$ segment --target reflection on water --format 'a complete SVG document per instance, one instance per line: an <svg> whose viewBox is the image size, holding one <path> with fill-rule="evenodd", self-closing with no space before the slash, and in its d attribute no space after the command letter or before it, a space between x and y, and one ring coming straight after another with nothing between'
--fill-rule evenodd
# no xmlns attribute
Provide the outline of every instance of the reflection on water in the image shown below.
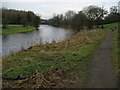
<svg viewBox="0 0 120 90"><path fill-rule="evenodd" d="M36 44L43 43L50 43L54 41L58 42L59 41L65 39L67 37L71 36L73 33L69 30L67 30L51 26L47 25L40 25L39 30L31 31L32 32L21 33L15 34L3 35L2 38L2 48L0 48L1 51L2 49L2 56L6 56L12 53L13 52L19 51L20 50L30 48L28 47L32 46Z"/></svg>

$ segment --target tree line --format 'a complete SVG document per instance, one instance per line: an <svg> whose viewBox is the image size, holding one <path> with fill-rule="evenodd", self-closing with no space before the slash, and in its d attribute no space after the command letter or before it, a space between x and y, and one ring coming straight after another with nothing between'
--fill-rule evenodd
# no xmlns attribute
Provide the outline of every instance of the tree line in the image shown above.
<svg viewBox="0 0 120 90"><path fill-rule="evenodd" d="M94 5L90 5L90 6L83 8L84 9L76 13L75 11L70 10L65 13L66 14L58 14L53 16L53 18L49 19L47 23L54 26L59 27L69 27L73 29L74 30L80 31L80 30L85 28L88 29L97 28L101 28L99 27L103 28L103 24L107 24L111 23L118 22L120 21L120 13L119 15L118 10L115 6L111 7L110 12L110 13L102 7L99 7Z"/></svg>
<svg viewBox="0 0 120 90"><path fill-rule="evenodd" d="M40 16L39 16L35 14L31 11L26 11L18 10L8 9L2 8L2 20L3 28L7 28L7 25L10 24L19 24L24 26L25 27L31 25L29 26L33 26L37 28L38 28L38 27L40 23Z"/></svg>

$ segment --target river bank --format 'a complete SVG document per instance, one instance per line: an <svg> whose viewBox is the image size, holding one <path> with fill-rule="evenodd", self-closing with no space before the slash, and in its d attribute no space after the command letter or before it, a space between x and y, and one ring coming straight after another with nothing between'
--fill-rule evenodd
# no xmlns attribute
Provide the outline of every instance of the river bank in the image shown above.
<svg viewBox="0 0 120 90"><path fill-rule="evenodd" d="M8 27L7 28L3 28L2 31L1 33L0 31L0 34L7 35L8 34L12 34L16 33L25 32L36 30L36 28L32 26L28 26L24 27L21 25L8 25Z"/></svg>
<svg viewBox="0 0 120 90"><path fill-rule="evenodd" d="M84 30L69 38L66 38L68 39L56 43L56 42L48 44L42 44L34 46L26 50L20 51L9 56L3 58L3 78L7 78L5 79L3 79L3 87L33 87L51 87L82 87L84 82L85 77L88 63L89 63L91 57L96 49L99 45L102 40L103 40L104 36L104 31L100 29L101 30ZM44 85L40 83L38 83L37 83L37 79L43 83L47 82L47 81L52 84L53 83L55 84L53 85ZM45 77L42 79L40 79L41 77L42 74ZM76 83L80 84L77 86L75 86ZM36 77L34 79L29 77L34 77L32 76ZM34 86L33 85L33 83L36 83ZM20 78L25 78L21 80ZM28 84L24 86L25 83ZM73 75L72 76L72 77L69 76ZM29 83L29 84L26 83L30 82ZM66 84L63 83L67 82L66 83ZM14 79L12 80L9 79ZM66 72L66 76L65 74Z"/></svg>
<svg viewBox="0 0 120 90"><path fill-rule="evenodd" d="M27 49L34 45L44 43L44 44L47 43L57 42L63 40L68 37L72 36L74 33L71 31L67 29L59 28L47 25L39 25L41 26L37 29L39 30L36 30L24 33L18 33L14 34L2 35L2 56L7 56L11 54L11 53L18 52L18 51Z"/></svg>

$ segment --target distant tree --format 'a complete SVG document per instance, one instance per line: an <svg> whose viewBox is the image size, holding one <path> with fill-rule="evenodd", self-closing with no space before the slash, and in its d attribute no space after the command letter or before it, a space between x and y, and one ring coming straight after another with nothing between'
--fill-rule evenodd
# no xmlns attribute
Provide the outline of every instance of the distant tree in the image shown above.
<svg viewBox="0 0 120 90"><path fill-rule="evenodd" d="M22 22L23 27L26 27L28 24L28 22L26 18L24 18L23 17Z"/></svg>
<svg viewBox="0 0 120 90"><path fill-rule="evenodd" d="M118 12L120 15L120 0L118 3Z"/></svg>
<svg viewBox="0 0 120 90"><path fill-rule="evenodd" d="M74 11L68 10L70 11L68 11L64 14L62 14L54 15L53 18L52 18L47 21L48 23L49 24L57 27L62 26L62 27L64 26L68 28L71 28L75 30L80 31L80 30L86 28L87 26L90 30L91 29L95 26L99 27L99 25L103 24L103 22L104 18L107 13L107 12L106 10L102 8L97 6L92 5L87 7L86 7L81 11L77 13Z"/></svg>
<svg viewBox="0 0 120 90"><path fill-rule="evenodd" d="M37 31L40 24L40 17L38 16L36 16L34 22L34 27L36 27Z"/></svg>
<svg viewBox="0 0 120 90"><path fill-rule="evenodd" d="M118 6L112 6L110 9L110 13L118 13Z"/></svg>
<svg viewBox="0 0 120 90"><path fill-rule="evenodd" d="M103 17L107 14L107 11L103 9L102 8L97 6L91 5L92 6L85 7L83 10L83 11L89 19L95 20Z"/></svg>
<svg viewBox="0 0 120 90"><path fill-rule="evenodd" d="M73 20L72 19L76 13L75 11L70 10L66 12L65 15L65 19L69 20Z"/></svg>
<svg viewBox="0 0 120 90"><path fill-rule="evenodd" d="M21 24L22 22L22 18L20 14L17 14L16 17L16 24Z"/></svg>
<svg viewBox="0 0 120 90"><path fill-rule="evenodd" d="M2 28L7 28L8 26L8 20L5 18L3 18L2 21L2 26L3 24Z"/></svg>
<svg viewBox="0 0 120 90"><path fill-rule="evenodd" d="M85 14L81 11L73 17L72 22L72 28L79 31L85 27L87 23L86 22L87 18Z"/></svg>
<svg viewBox="0 0 120 90"><path fill-rule="evenodd" d="M50 20L52 20L51 23L53 26L58 27L60 26L60 19L59 15L54 15L52 19Z"/></svg>
<svg viewBox="0 0 120 90"><path fill-rule="evenodd" d="M60 26L64 26L64 18L63 14L60 14L59 16L59 20Z"/></svg>
<svg viewBox="0 0 120 90"><path fill-rule="evenodd" d="M72 22L73 17L77 14L75 13L77 12L70 10L66 12L64 17L65 21L66 24L70 26Z"/></svg>
<svg viewBox="0 0 120 90"><path fill-rule="evenodd" d="M37 14L36 16L32 11L24 11L20 10L22 11L18 10L10 9L4 9L3 7L2 12L2 19L4 28L7 27L7 24L20 24L24 26L24 27L28 25L37 27L37 23L41 20L38 20Z"/></svg>
<svg viewBox="0 0 120 90"><path fill-rule="evenodd" d="M27 21L28 21L30 25L34 25L34 20L36 17L36 16L33 12L29 11L27 13Z"/></svg>
<svg viewBox="0 0 120 90"><path fill-rule="evenodd" d="M119 11L118 8L119 10L118 6L112 6L110 9L110 14L108 14L105 18L104 23L106 24L110 23L119 22L120 20L120 13L117 11Z"/></svg>
<svg viewBox="0 0 120 90"><path fill-rule="evenodd" d="M48 24L52 25L56 27L64 26L63 27L65 26L70 27L71 27L72 21L73 18L76 13L73 11L70 10L66 12L65 15L61 14L54 15L53 18L52 18L48 20Z"/></svg>
<svg viewBox="0 0 120 90"><path fill-rule="evenodd" d="M87 17L88 19L88 23L88 27L91 28L95 25L99 25L100 24L99 21L102 20L107 13L107 11L102 8L97 6L91 5L92 6L85 7L83 10L83 11ZM90 25L91 23L91 26L89 26Z"/></svg>
<svg viewBox="0 0 120 90"><path fill-rule="evenodd" d="M27 12L27 17L26 17L28 22L31 22L31 12Z"/></svg>
<svg viewBox="0 0 120 90"><path fill-rule="evenodd" d="M120 14L114 13L113 13L109 14L109 15L105 17L104 23L107 24L111 23L118 22L120 21Z"/></svg>
<svg viewBox="0 0 120 90"><path fill-rule="evenodd" d="M7 12L6 13L7 9L6 8L2 8L2 26L3 24L2 28L7 28L8 23Z"/></svg>

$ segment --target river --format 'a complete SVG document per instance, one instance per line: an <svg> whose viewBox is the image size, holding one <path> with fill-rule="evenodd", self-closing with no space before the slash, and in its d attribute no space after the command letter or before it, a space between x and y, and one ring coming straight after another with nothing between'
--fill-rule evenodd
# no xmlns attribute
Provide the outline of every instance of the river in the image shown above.
<svg viewBox="0 0 120 90"><path fill-rule="evenodd" d="M0 56L7 56L14 52L16 52L21 50L26 49L37 44L44 43L42 44L48 43L52 43L54 41L58 42L65 39L66 38L72 35L73 33L72 31L61 28L59 28L47 25L40 25L39 29L37 30L32 31L23 33L11 34L7 35L0 35L0 37L2 36L2 47L0 47L0 51L3 51L1 52L0 52Z"/></svg>

